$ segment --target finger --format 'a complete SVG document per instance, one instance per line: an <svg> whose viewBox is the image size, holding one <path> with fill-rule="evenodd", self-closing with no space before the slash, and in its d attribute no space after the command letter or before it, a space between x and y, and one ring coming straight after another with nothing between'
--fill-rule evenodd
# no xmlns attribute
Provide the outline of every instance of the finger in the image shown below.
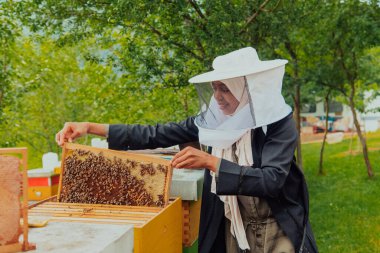
<svg viewBox="0 0 380 253"><path fill-rule="evenodd" d="M75 131L71 133L68 137L69 142L71 142L81 136L81 133L79 131Z"/></svg>
<svg viewBox="0 0 380 253"><path fill-rule="evenodd" d="M66 137L67 132L69 132L70 128L71 128L69 124L67 123L65 123L64 128L60 131L60 135L59 142L61 146L64 142Z"/></svg>
<svg viewBox="0 0 380 253"><path fill-rule="evenodd" d="M195 168L199 168L199 166L197 166L195 159L188 159L184 161L177 164L177 168L187 168L191 169Z"/></svg>
<svg viewBox="0 0 380 253"><path fill-rule="evenodd" d="M62 148L63 144L60 140L61 132L58 132L56 135L56 143L60 146L61 146Z"/></svg>
<svg viewBox="0 0 380 253"><path fill-rule="evenodd" d="M55 137L55 141L56 141L58 145L59 143L59 139L60 137L59 136L60 132L58 132Z"/></svg>
<svg viewBox="0 0 380 253"><path fill-rule="evenodd" d="M172 166L175 166L173 167L178 166L176 165L188 159L189 157L189 156L188 152L186 152L176 158L173 158L172 162Z"/></svg>
<svg viewBox="0 0 380 253"><path fill-rule="evenodd" d="M56 141L59 146L63 146L64 142L64 140L62 143L61 138L61 132L58 132L56 135Z"/></svg>
<svg viewBox="0 0 380 253"><path fill-rule="evenodd" d="M184 149L180 151L176 154L174 156L172 159L172 161L183 155L186 151L186 149Z"/></svg>
<svg viewBox="0 0 380 253"><path fill-rule="evenodd" d="M191 167L189 162L186 160L184 161L183 161L179 163L175 166L175 168L179 168L181 169L185 168L189 168Z"/></svg>
<svg viewBox="0 0 380 253"><path fill-rule="evenodd" d="M177 160L179 158L183 156L186 152L185 148L184 150L182 150L176 154L174 156L171 161L172 165L173 163L173 162Z"/></svg>
<svg viewBox="0 0 380 253"><path fill-rule="evenodd" d="M61 131L57 133L57 137L56 135L58 145L60 145L61 146L64 140L64 138L62 132Z"/></svg>

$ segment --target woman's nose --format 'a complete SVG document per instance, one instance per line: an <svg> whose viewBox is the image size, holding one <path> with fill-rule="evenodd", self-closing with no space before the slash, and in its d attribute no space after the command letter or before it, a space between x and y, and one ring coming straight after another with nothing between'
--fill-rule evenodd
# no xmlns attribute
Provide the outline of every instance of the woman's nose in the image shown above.
<svg viewBox="0 0 380 253"><path fill-rule="evenodd" d="M215 92L214 90L214 98L217 100L222 100L223 98L222 93L220 91L216 90Z"/></svg>

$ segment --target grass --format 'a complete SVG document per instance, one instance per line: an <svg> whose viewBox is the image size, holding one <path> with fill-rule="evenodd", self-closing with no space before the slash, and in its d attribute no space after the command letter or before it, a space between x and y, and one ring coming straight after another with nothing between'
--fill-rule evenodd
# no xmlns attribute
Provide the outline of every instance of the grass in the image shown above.
<svg viewBox="0 0 380 253"><path fill-rule="evenodd" d="M310 216L311 222L320 252L324 253L327 252L335 253L342 252L367 252L369 253L380 252L380 153L380 132L367 135L368 148L374 150L370 152L370 158L373 169L375 173L375 177L371 179L368 178L366 169L363 157L360 152L352 152L355 155L350 155L350 141L349 139L337 144L329 144L325 147L324 170L326 175L320 176L317 175L318 170L320 143L308 144L304 144L302 147L305 172L309 188L310 200ZM357 138L352 142L353 151L357 148L361 149L361 146L357 145Z"/></svg>

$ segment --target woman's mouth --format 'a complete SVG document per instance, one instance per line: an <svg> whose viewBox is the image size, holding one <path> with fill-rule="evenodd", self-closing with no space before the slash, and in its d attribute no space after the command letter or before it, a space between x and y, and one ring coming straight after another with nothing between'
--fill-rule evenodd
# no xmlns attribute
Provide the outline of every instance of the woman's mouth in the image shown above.
<svg viewBox="0 0 380 253"><path fill-rule="evenodd" d="M228 105L227 103L218 103L218 105L221 110L225 109Z"/></svg>

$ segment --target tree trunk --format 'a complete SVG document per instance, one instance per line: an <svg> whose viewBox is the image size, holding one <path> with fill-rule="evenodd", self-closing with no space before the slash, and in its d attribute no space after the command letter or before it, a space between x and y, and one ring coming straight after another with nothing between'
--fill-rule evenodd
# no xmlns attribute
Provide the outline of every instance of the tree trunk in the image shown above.
<svg viewBox="0 0 380 253"><path fill-rule="evenodd" d="M298 131L297 146L297 163L300 169L303 170L303 166L301 148L301 126L300 105L301 99L300 82L298 72L298 61L296 52L293 48L292 44L288 41L285 41L285 46L292 59L294 62L294 77L293 75L295 91L295 96L293 96L294 104L294 115L296 123L296 127Z"/></svg>
<svg viewBox="0 0 380 253"><path fill-rule="evenodd" d="M301 170L303 169L302 157L301 148L301 125L300 106L300 87L301 86L297 85L295 87L296 91L295 89L294 104L295 105L294 114L296 123L296 127L298 132L297 145L297 151L296 155L297 159L297 163Z"/></svg>
<svg viewBox="0 0 380 253"><path fill-rule="evenodd" d="M189 111L188 100L187 91L185 91L184 105L184 109L186 114L184 114L188 116L187 117L189 116Z"/></svg>
<svg viewBox="0 0 380 253"><path fill-rule="evenodd" d="M330 90L325 97L325 107L326 109L325 130L323 139L320 152L319 167L318 175L323 175L325 174L323 170L323 161L324 149L326 141L328 130L328 124L329 106L329 102Z"/></svg>
<svg viewBox="0 0 380 253"><path fill-rule="evenodd" d="M349 97L349 105L352 112L355 127L362 146L363 157L364 159L367 170L367 173L370 178L374 176L374 173L371 166L368 154L368 152L366 140L361 131L361 129L357 116L355 109L355 104L354 100L355 90L354 84L351 84L351 93Z"/></svg>
<svg viewBox="0 0 380 253"><path fill-rule="evenodd" d="M2 108L2 104L3 96L3 92L0 88L0 111Z"/></svg>

